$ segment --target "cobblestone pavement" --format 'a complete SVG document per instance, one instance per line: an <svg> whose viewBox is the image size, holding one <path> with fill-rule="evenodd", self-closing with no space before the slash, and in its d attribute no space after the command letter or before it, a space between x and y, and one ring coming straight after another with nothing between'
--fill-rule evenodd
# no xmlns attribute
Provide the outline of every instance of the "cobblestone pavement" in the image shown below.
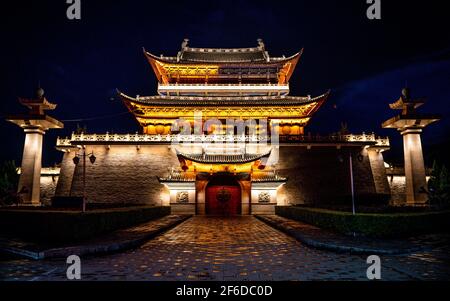
<svg viewBox="0 0 450 301"><path fill-rule="evenodd" d="M196 216L152 240L137 249L99 257L82 258L82 280L89 280L366 280L366 257L346 254L340 254L308 248L290 237L274 229L253 217L247 216L228 218ZM450 248L446 246L432 251L400 256L381 256L382 266L382 279L387 280L450 280L449 255ZM0 258L0 280L30 280L34 281L57 280L66 280L65 271L67 266L64 260L33 261L20 259Z"/></svg>

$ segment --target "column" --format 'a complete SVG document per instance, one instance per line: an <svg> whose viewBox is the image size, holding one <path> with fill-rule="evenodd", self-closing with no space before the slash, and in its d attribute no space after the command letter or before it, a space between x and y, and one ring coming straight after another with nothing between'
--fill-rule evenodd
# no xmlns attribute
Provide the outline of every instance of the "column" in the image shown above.
<svg viewBox="0 0 450 301"><path fill-rule="evenodd" d="M25 128L24 131L26 135L23 154L18 190L22 201L21 203L25 205L40 205L40 181L42 158L42 148L44 131L39 128Z"/></svg>
<svg viewBox="0 0 450 301"><path fill-rule="evenodd" d="M426 176L423 155L420 135L422 131L421 129L407 129L402 131L404 146L405 167L406 187L406 202L410 205L419 205L427 203L428 196L423 190L427 188Z"/></svg>

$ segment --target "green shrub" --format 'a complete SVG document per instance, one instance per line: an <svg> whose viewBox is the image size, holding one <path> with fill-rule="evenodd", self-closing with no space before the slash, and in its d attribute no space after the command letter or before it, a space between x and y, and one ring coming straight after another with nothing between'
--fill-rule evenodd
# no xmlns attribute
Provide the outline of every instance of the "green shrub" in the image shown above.
<svg viewBox="0 0 450 301"><path fill-rule="evenodd" d="M326 229L345 234L356 233L360 235L372 237L398 237L435 232L445 232L449 230L450 220L450 211L436 212L412 213L378 214L360 214L352 215L352 213L321 209L283 206L278 206L276 209L276 214L291 219L300 221Z"/></svg>
<svg viewBox="0 0 450 301"><path fill-rule="evenodd" d="M48 242L72 242L91 238L105 233L139 224L170 214L170 207L141 206L128 208L101 210L89 211L85 213L70 211L22 210L0 210L0 235L5 236L19 236L33 241Z"/></svg>

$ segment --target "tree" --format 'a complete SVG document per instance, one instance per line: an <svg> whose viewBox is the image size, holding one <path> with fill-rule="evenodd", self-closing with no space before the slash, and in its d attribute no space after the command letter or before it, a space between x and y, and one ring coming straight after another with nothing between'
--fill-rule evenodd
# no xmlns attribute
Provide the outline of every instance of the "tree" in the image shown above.
<svg viewBox="0 0 450 301"><path fill-rule="evenodd" d="M349 134L348 124L345 122L341 122L341 127L339 133L341 135L345 135Z"/></svg>
<svg viewBox="0 0 450 301"><path fill-rule="evenodd" d="M17 190L19 179L18 169L17 168L14 161L4 161L0 166L0 205L8 205L17 204L19 199L18 195Z"/></svg>
<svg viewBox="0 0 450 301"><path fill-rule="evenodd" d="M75 131L73 132L76 134L86 134L87 132L87 127L85 124L82 128L78 123L77 126L77 127Z"/></svg>
<svg viewBox="0 0 450 301"><path fill-rule="evenodd" d="M450 189L450 179L448 171L446 167L444 165L441 169L439 181L439 189L443 195L444 200L448 201L449 197Z"/></svg>
<svg viewBox="0 0 450 301"><path fill-rule="evenodd" d="M443 206L450 204L450 176L448 171L446 167L442 165L442 166L438 165L436 160L433 165L433 168L430 179L428 183L428 189L429 199L430 205L434 205Z"/></svg>
<svg viewBox="0 0 450 301"><path fill-rule="evenodd" d="M430 193L433 192L436 187L438 187L439 183L440 175L440 167L437 163L435 160L433 163L432 171L428 182L428 186Z"/></svg>

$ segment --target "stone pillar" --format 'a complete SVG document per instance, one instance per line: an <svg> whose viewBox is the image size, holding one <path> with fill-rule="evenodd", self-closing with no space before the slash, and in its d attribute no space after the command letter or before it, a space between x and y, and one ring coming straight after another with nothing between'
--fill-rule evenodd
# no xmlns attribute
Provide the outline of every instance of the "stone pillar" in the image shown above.
<svg viewBox="0 0 450 301"><path fill-rule="evenodd" d="M248 215L252 214L251 201L251 182L249 181L239 181L239 182L241 189L241 214L244 215Z"/></svg>
<svg viewBox="0 0 450 301"><path fill-rule="evenodd" d="M44 89L37 89L35 98L19 98L20 103L29 109L29 112L25 114L7 116L6 120L24 129L26 135L21 168L21 173L18 188L19 195L21 198L20 204L27 205L40 205L40 179L42 160L42 154L43 136L48 129L60 129L64 127L63 123L45 114L45 110L54 110L56 105L49 102L44 95Z"/></svg>
<svg viewBox="0 0 450 301"><path fill-rule="evenodd" d="M18 189L22 201L21 203L25 205L40 205L40 181L42 158L42 152L43 136L45 132L38 128L25 128L24 131L26 135L21 168L21 172Z"/></svg>
<svg viewBox="0 0 450 301"><path fill-rule="evenodd" d="M196 215L205 215L206 213L206 189L208 182L207 180L197 180L196 183Z"/></svg>
<svg viewBox="0 0 450 301"><path fill-rule="evenodd" d="M409 88L402 89L402 94L396 102L389 105L392 110L402 110L401 114L386 121L382 124L382 128L388 128L397 129L403 137L404 147L405 170L406 186L406 203L409 205L424 205L428 202L426 175L422 150L420 134L425 127L440 120L440 115L422 114L415 111L426 102L424 98L415 99L411 98Z"/></svg>
<svg viewBox="0 0 450 301"><path fill-rule="evenodd" d="M421 139L420 135L422 131L421 129L407 129L401 132L403 137L404 147L405 170L406 184L406 203L412 205L426 204L428 197L425 191L427 187L426 174L422 149Z"/></svg>

